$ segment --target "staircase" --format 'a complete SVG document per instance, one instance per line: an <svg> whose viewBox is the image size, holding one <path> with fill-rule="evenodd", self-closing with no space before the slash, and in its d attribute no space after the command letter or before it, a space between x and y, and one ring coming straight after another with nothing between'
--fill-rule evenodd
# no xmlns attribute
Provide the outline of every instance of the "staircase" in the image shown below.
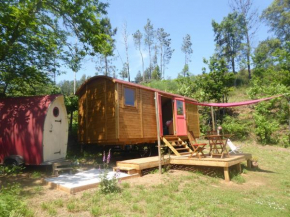
<svg viewBox="0 0 290 217"><path fill-rule="evenodd" d="M170 148L173 153L177 156L187 155L191 153L193 151L188 147L187 143L182 140L177 136L171 136L173 135L168 136L168 135L161 138L163 142L164 142L166 146Z"/></svg>

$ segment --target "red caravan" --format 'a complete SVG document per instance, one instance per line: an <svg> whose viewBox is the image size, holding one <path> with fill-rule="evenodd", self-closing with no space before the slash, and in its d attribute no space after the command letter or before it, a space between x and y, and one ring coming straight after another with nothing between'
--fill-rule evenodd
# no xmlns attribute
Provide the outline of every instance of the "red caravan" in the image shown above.
<svg viewBox="0 0 290 217"><path fill-rule="evenodd" d="M68 137L68 127L67 114L64 102L64 97L61 95L49 95L45 96L38 96L26 97L8 98L0 99L0 163L23 163L21 161L27 165L33 165L48 164L52 161L65 158L66 154Z"/></svg>

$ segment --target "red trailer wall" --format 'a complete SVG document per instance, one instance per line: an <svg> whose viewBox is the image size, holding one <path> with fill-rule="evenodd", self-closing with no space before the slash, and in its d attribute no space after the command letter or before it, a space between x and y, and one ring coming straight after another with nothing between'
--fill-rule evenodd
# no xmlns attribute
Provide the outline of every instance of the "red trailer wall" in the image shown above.
<svg viewBox="0 0 290 217"><path fill-rule="evenodd" d="M16 98L10 98L0 99L0 160L2 164L5 157L11 155L21 155L24 159L25 164L36 165L42 164L42 152L43 130L46 113L50 104L58 95L50 95L48 96L20 97Z"/></svg>

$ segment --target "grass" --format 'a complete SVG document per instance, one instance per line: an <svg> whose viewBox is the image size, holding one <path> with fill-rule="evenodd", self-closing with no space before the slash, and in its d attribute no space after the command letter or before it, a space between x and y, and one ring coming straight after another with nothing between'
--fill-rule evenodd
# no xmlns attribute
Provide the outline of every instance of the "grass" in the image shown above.
<svg viewBox="0 0 290 217"><path fill-rule="evenodd" d="M179 175L169 172L162 175L158 182L154 183L154 180L149 180L147 184L141 183L131 183L124 181L120 182L121 191L117 193L103 194L97 189L69 196L68 199L49 199L36 206L31 207L32 211L25 213L21 213L22 216L33 216L33 211L42 210L45 216L59 216L57 215L68 216L72 215L77 216L87 215L96 216L213 216L289 216L290 210L290 172L289 168L290 162L290 150L279 147L263 146L259 146L248 142L241 144L236 145L242 145L243 152L252 153L259 159L259 168L255 169L246 169L243 164L243 174L236 174L232 171L232 183L226 183L219 175L215 176L204 175L200 172L189 172ZM37 200L39 194L35 194L31 196L30 200ZM159 176L158 174L150 174L153 178ZM42 189L41 194L50 193ZM18 208L12 212L19 212Z"/></svg>

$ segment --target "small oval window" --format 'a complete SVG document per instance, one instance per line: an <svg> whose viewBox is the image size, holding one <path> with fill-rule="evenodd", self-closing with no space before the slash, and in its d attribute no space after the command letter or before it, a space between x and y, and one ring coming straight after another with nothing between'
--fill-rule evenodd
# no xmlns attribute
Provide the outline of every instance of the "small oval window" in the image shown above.
<svg viewBox="0 0 290 217"><path fill-rule="evenodd" d="M59 108L58 107L54 107L53 112L54 117L58 117L59 115Z"/></svg>

